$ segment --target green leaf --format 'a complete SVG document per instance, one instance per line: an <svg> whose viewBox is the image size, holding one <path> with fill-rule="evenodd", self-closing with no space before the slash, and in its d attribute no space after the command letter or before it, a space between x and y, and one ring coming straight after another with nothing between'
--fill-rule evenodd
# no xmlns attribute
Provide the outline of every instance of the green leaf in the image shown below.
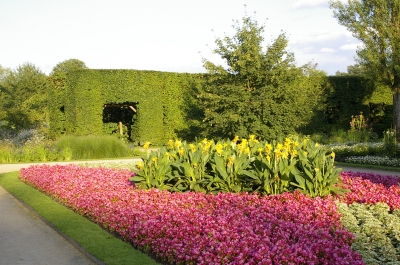
<svg viewBox="0 0 400 265"><path fill-rule="evenodd" d="M128 180L135 182L135 183L144 181L146 179L140 176L134 176L132 177Z"/></svg>

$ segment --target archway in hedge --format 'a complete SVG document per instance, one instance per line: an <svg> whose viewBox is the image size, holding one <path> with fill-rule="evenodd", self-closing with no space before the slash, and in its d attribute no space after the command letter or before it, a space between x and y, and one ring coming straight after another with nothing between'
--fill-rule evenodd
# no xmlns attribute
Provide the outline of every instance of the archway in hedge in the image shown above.
<svg viewBox="0 0 400 265"><path fill-rule="evenodd" d="M124 127L126 127L126 131L129 141L132 141L131 134L132 130L132 126L134 123L135 117L137 114L137 108L138 102L133 102L115 103L112 102L104 104L103 109L103 117L102 119L103 123L116 123L118 127L117 133L122 137L125 134Z"/></svg>

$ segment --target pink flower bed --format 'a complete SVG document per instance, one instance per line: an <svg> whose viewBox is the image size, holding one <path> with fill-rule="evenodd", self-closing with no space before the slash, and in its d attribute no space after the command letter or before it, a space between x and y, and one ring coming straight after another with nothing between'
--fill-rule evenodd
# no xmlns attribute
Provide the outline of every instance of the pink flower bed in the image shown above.
<svg viewBox="0 0 400 265"><path fill-rule="evenodd" d="M86 168L73 165L68 166L36 166L21 170L20 176L23 181L29 183L110 230L119 233L125 240L129 240L141 249L150 249L159 256L176 264L364 264L359 254L352 251L350 245L355 237L342 227L333 197L312 199L299 193L260 197L255 195L243 194L221 193L217 195L207 195L200 193L171 193L154 189L150 190L137 190L128 180L132 173L127 170L115 170L103 168Z"/></svg>
<svg viewBox="0 0 400 265"><path fill-rule="evenodd" d="M355 202L362 203L367 203L374 204L378 202L383 202L389 205L391 209L400 209L400 188L398 184L400 182L400 178L389 176L383 176L378 174L354 172L342 172L341 177L343 180L344 188L348 189L352 192L347 193L343 196L339 196L340 200L348 204Z"/></svg>

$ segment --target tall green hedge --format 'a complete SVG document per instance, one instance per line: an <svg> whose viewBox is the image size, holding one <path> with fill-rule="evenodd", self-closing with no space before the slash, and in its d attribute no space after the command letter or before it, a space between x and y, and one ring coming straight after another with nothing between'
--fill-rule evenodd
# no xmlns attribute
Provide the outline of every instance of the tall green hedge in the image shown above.
<svg viewBox="0 0 400 265"><path fill-rule="evenodd" d="M156 145L164 144L171 138L183 138L189 140L200 136L201 115L202 111L196 101L196 94L203 85L204 75L198 74L174 73L151 71L125 70L96 70L91 69L70 72L65 80L53 80L54 86L49 95L50 134L55 138L63 134L82 135L99 135L118 133L118 126L116 122L103 122L103 109L106 104L134 103L137 111L131 123L123 125L125 133L130 125L132 140L139 144L149 141ZM374 129L379 133L391 126L392 108L392 99L390 90L386 87L377 85L366 78L346 76L328 76L301 80L310 83L315 89L317 103L309 115L298 115L303 117L302 126L298 128L299 132L309 134L316 132L328 132L339 129L348 130L351 116L356 115L361 111L367 116L373 117ZM301 112L307 110L298 105L290 106ZM299 91L299 96L305 96Z"/></svg>
<svg viewBox="0 0 400 265"><path fill-rule="evenodd" d="M51 122L51 129L54 135L60 135L59 131L65 130L66 134L81 135L97 135L108 134L118 129L117 123L112 124L103 122L103 110L106 104L135 103L136 114L131 127L133 140L140 144L145 141L149 141L156 145L165 143L167 139L176 137L176 131L185 128L185 106L184 95L191 86L194 76L189 74L184 74L150 71L124 70L91 70L74 71L68 74L63 92L57 92L53 91L52 95L57 97L50 106L51 112L53 111ZM60 122L62 109L65 113L65 123ZM128 129L125 124L124 131Z"/></svg>

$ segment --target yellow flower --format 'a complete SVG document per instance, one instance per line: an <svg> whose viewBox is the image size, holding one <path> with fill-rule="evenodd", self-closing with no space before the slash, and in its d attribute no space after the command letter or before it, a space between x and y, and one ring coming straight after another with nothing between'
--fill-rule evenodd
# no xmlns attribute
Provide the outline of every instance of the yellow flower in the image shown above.
<svg viewBox="0 0 400 265"><path fill-rule="evenodd" d="M296 157L298 153L297 154L297 150L292 150L291 152L291 156L294 157Z"/></svg>
<svg viewBox="0 0 400 265"><path fill-rule="evenodd" d="M172 148L173 146L173 140L170 139L168 142L168 146Z"/></svg>
<svg viewBox="0 0 400 265"><path fill-rule="evenodd" d="M215 148L216 152L219 154L221 154L223 150L223 145L219 143L218 143Z"/></svg>
<svg viewBox="0 0 400 265"><path fill-rule="evenodd" d="M269 153L270 153L271 150L272 152L272 145L268 143L265 145L266 152Z"/></svg>
<svg viewBox="0 0 400 265"><path fill-rule="evenodd" d="M177 149L182 146L182 142L180 140L176 140L175 143L175 148Z"/></svg>
<svg viewBox="0 0 400 265"><path fill-rule="evenodd" d="M281 154L282 158L287 159L288 157L288 153L286 149L284 149L282 153L281 151Z"/></svg>
<svg viewBox="0 0 400 265"><path fill-rule="evenodd" d="M250 135L249 137L249 141L254 141L255 139L255 135Z"/></svg>
<svg viewBox="0 0 400 265"><path fill-rule="evenodd" d="M202 153L204 153L208 151L211 147L212 143L213 143L212 140L209 141L205 139L203 141L204 145L205 144L203 148Z"/></svg>
<svg viewBox="0 0 400 265"><path fill-rule="evenodd" d="M235 136L233 140L231 141L234 143L235 143L239 140L239 136Z"/></svg>
<svg viewBox="0 0 400 265"><path fill-rule="evenodd" d="M286 138L284 144L284 145L288 146L292 143L290 139L288 138Z"/></svg>
<svg viewBox="0 0 400 265"><path fill-rule="evenodd" d="M271 158L268 154L266 157L268 161L269 163L271 159Z"/></svg>
<svg viewBox="0 0 400 265"><path fill-rule="evenodd" d="M315 143L315 147L319 147L319 144L317 143Z"/></svg>
<svg viewBox="0 0 400 265"><path fill-rule="evenodd" d="M197 150L196 146L193 144L189 144L189 148L190 148L192 152L196 152Z"/></svg>
<svg viewBox="0 0 400 265"><path fill-rule="evenodd" d="M332 159L335 159L335 154L332 150L332 153L330 155Z"/></svg>
<svg viewBox="0 0 400 265"><path fill-rule="evenodd" d="M244 150L244 154L249 154L250 152L250 148L248 147L247 146Z"/></svg>
<svg viewBox="0 0 400 265"><path fill-rule="evenodd" d="M158 161L158 157L153 157L152 160L153 162L157 162Z"/></svg>
<svg viewBox="0 0 400 265"><path fill-rule="evenodd" d="M196 164L195 162L193 165L193 168L197 168L198 166L197 162Z"/></svg>
<svg viewBox="0 0 400 265"><path fill-rule="evenodd" d="M280 149L276 149L274 150L275 156L280 157L281 155L282 154Z"/></svg>
<svg viewBox="0 0 400 265"><path fill-rule="evenodd" d="M182 148L181 147L178 151L179 156L183 156L185 150Z"/></svg>
<svg viewBox="0 0 400 265"><path fill-rule="evenodd" d="M283 147L284 146L280 143L278 143L276 147L276 149L277 149L281 150Z"/></svg>
<svg viewBox="0 0 400 265"><path fill-rule="evenodd" d="M234 159L232 155L228 160L227 166L231 167L233 165L234 161Z"/></svg>
<svg viewBox="0 0 400 265"><path fill-rule="evenodd" d="M145 144L143 146L144 149L147 150L148 150L149 146L150 146L151 142L147 142L149 141L145 142Z"/></svg>
<svg viewBox="0 0 400 265"><path fill-rule="evenodd" d="M138 162L137 161L136 166L138 170L142 170L143 166L143 163L142 162Z"/></svg>

